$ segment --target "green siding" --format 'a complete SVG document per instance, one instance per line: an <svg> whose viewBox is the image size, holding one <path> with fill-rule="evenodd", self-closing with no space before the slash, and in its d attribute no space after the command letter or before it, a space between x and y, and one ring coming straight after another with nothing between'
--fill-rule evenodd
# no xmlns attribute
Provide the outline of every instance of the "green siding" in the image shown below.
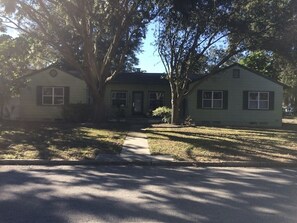
<svg viewBox="0 0 297 223"><path fill-rule="evenodd" d="M188 114L197 124L202 123L220 123L223 125L246 125L277 126L281 126L282 120L282 111L283 89L281 85L277 84L247 70L243 69L238 66L236 66L223 71L204 80L198 84L193 84L192 87L193 88L188 96L188 109L187 107ZM209 110L199 109L199 102L197 107L197 93L201 90L221 90L228 91L228 109L220 110ZM244 100L247 91L266 91L271 92L270 95L274 98L273 102L269 106L274 109L264 111L264 110L257 111L255 110L246 110L243 108L247 108L247 101ZM233 78L232 76L234 67L236 69L240 69L240 78Z"/></svg>
<svg viewBox="0 0 297 223"><path fill-rule="evenodd" d="M87 87L84 81L73 76L60 70L56 69L58 73L56 77L52 77L49 73L52 68L35 74L27 78L28 83L25 88L21 89L20 96L20 119L25 120L36 120L40 121L45 120L51 120L63 118L61 117L62 106L41 106L41 86L58 86L65 87L65 104L70 103L87 103Z"/></svg>
<svg viewBox="0 0 297 223"><path fill-rule="evenodd" d="M127 117L133 116L132 115L132 93L135 92L143 92L143 113L146 114L149 112L149 92L156 91L164 92L164 100L165 106L170 106L170 89L168 84L168 86L160 85L147 85L125 84L109 84L106 88L105 98L105 102L107 114L109 118L114 117L116 113L117 109L111 105L111 92L114 91L123 91L127 92L127 104L125 108L125 113Z"/></svg>

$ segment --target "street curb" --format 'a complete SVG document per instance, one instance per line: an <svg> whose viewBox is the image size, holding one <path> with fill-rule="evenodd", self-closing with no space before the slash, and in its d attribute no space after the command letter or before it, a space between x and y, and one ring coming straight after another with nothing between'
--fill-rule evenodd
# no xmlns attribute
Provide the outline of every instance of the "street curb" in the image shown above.
<svg viewBox="0 0 297 223"><path fill-rule="evenodd" d="M156 160L153 159L149 160L134 160L136 161L127 160L121 159L123 160L114 160L116 161L108 160L106 161L90 160L73 161L69 160L0 160L0 165L30 165L35 166L39 165L48 166L63 166L61 165L70 166L75 166L79 165L84 166L151 166L158 167L156 166L171 167L265 167L269 168L276 167L297 167L297 163L288 163L266 162L223 162L219 163L211 162L207 163L203 162L176 161Z"/></svg>

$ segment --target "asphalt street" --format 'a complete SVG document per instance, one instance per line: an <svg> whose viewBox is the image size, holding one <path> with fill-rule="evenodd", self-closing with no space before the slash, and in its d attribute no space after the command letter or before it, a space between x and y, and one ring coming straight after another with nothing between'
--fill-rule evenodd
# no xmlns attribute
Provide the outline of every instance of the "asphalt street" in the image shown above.
<svg viewBox="0 0 297 223"><path fill-rule="evenodd" d="M255 222L270 223L297 222L297 169L275 168L184 168L162 167L110 166L101 167L79 166L60 166L56 167L36 166L0 166L0 223L38 223L49 222L53 223L100 222L168 222L174 223L191 222L198 222L205 223L212 222L229 223L236 222L251 223Z"/></svg>

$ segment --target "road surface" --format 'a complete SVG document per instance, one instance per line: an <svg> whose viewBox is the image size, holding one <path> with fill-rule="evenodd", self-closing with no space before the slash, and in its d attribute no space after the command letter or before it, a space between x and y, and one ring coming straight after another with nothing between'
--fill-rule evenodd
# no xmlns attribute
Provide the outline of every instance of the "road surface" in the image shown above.
<svg viewBox="0 0 297 223"><path fill-rule="evenodd" d="M297 222L297 169L275 168L187 168L115 166L100 167L68 166L51 167L37 166L0 166L0 223L38 223L49 222L53 223L104 222L168 222L172 223L193 222L209 223L216 222L224 223L241 222L251 223L258 222L281 223L288 222L293 223Z"/></svg>

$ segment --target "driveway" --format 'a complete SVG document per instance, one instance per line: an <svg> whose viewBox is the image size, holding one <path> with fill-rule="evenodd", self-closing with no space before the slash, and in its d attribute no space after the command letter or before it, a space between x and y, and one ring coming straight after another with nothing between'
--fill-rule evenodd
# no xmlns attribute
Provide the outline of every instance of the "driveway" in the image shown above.
<svg viewBox="0 0 297 223"><path fill-rule="evenodd" d="M296 222L297 216L297 169L245 168L181 168L117 166L103 167L66 166L52 167L34 166L30 167L22 166L0 166L0 222L7 223L29 222L34 223L53 222L57 223L76 222L198 222L206 223L211 222L224 222L228 223L235 222L267 222L271 223Z"/></svg>

